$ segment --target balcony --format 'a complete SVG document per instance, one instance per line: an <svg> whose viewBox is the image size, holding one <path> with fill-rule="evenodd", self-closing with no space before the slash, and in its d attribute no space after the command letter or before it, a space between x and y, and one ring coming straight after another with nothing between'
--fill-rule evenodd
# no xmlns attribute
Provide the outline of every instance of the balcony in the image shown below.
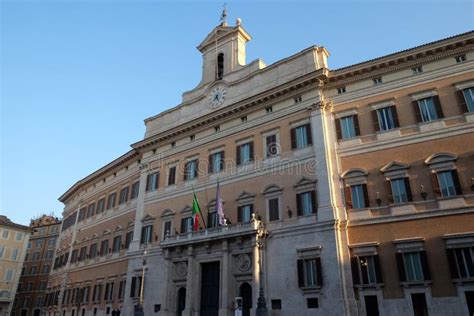
<svg viewBox="0 0 474 316"><path fill-rule="evenodd" d="M214 240L232 238L241 236L256 235L260 221L256 220L248 223L241 223L225 226L220 226L202 230L168 236L160 242L160 246L164 248L195 244Z"/></svg>

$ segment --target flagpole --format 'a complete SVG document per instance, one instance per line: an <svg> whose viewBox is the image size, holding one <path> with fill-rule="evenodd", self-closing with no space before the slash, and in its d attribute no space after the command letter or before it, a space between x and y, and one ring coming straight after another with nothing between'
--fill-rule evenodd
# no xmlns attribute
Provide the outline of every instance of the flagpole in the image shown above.
<svg viewBox="0 0 474 316"><path fill-rule="evenodd" d="M210 214L209 207L208 191L207 188L207 181L204 179L205 188L206 200L207 217L209 220L209 212Z"/></svg>
<svg viewBox="0 0 474 316"><path fill-rule="evenodd" d="M207 226L203 215L200 209L200 206L199 209L199 213L201 216L202 221L204 226L204 229L207 229ZM195 193L194 186L192 185L193 195L193 200L195 195L196 197ZM207 191L206 194L207 196Z"/></svg>

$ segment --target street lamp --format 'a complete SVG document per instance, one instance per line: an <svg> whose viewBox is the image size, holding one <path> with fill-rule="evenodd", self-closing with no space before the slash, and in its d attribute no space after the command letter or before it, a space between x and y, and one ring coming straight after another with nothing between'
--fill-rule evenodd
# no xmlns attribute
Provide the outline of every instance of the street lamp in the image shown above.
<svg viewBox="0 0 474 316"><path fill-rule="evenodd" d="M148 253L148 250L145 248L143 252L142 259L142 272L140 288L140 293L139 304L135 307L135 311L134 315L137 316L143 316L144 314L144 280L146 265L146 261Z"/></svg>
<svg viewBox="0 0 474 316"><path fill-rule="evenodd" d="M264 290L263 273L263 250L265 245L265 241L267 233L263 224L262 221L259 221L259 226L257 232L257 244L259 251L259 280L260 278L259 287L259 295L257 303L256 316L268 316L268 311L266 306L266 302Z"/></svg>

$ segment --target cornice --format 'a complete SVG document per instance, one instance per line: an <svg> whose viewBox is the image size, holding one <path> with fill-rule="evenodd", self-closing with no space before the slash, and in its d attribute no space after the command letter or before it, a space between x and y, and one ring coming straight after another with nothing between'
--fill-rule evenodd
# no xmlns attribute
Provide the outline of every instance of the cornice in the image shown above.
<svg viewBox="0 0 474 316"><path fill-rule="evenodd" d="M434 61L451 56L463 53L472 50L474 46L474 32L469 32L451 38L427 44L417 47L396 53L358 64L335 70L329 72L326 88L331 88L379 76L383 74L389 73L416 66L425 63Z"/></svg>
<svg viewBox="0 0 474 316"><path fill-rule="evenodd" d="M275 102L280 100L290 94L310 85L314 85L318 87L322 86L323 81L326 77L327 69L319 69L304 76L298 78L269 90L243 100L231 105L225 107L202 117L197 118L191 121L173 128L168 131L154 135L131 145L134 149L140 151L161 142L165 142L180 135L184 135L204 126L215 123L218 120L230 117L242 112L251 108L257 108L266 106L270 102Z"/></svg>

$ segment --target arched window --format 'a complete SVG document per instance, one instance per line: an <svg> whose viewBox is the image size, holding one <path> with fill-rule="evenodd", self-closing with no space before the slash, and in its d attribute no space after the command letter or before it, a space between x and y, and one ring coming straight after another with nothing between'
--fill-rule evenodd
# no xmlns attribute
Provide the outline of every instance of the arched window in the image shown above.
<svg viewBox="0 0 474 316"><path fill-rule="evenodd" d="M217 79L220 80L223 78L224 70L224 55L223 53L219 53L217 57Z"/></svg>

